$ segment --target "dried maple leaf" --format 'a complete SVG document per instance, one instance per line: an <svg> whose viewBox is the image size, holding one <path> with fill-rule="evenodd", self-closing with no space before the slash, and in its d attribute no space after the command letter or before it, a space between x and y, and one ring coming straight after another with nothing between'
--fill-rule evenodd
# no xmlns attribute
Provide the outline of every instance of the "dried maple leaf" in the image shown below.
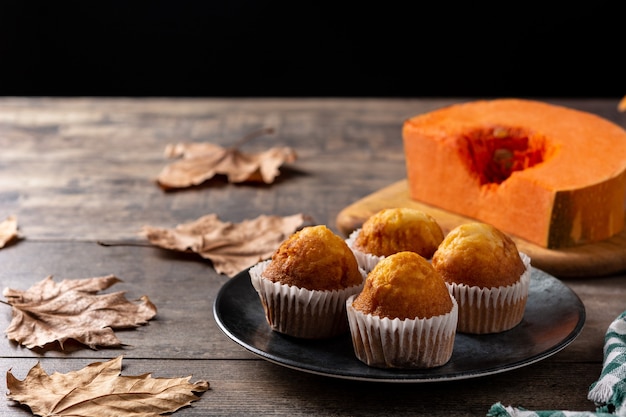
<svg viewBox="0 0 626 417"><path fill-rule="evenodd" d="M283 163L296 161L296 152L291 147L274 147L260 153L244 153L239 150L239 146L262 133L272 133L273 129L265 129L246 136L232 147L226 148L210 143L180 143L166 146L165 155L170 158L182 158L164 167L157 179L158 184L166 190L199 185L219 174L226 175L229 181L233 183L250 182L263 182L270 185L279 174L279 168Z"/></svg>
<svg viewBox="0 0 626 417"><path fill-rule="evenodd" d="M93 349L99 346L120 346L121 342L115 335L113 329L133 328L145 323L156 315L156 308L145 295L134 303L126 299L123 292L97 295L97 292L108 288L121 280L113 275L109 276L70 280L55 283L50 276L24 291L6 288L3 293L12 309L12 320L6 331L8 338L30 348L41 347L57 341L63 349L64 340L73 339Z"/></svg>
<svg viewBox="0 0 626 417"><path fill-rule="evenodd" d="M8 390L7 398L28 406L35 415L44 416L115 416L120 415L140 417L154 417L173 412L200 398L194 394L209 390L209 382L201 380L190 384L190 377L182 378L154 378L149 374L134 376L121 376L122 355L107 362L95 362L80 370L62 374L56 372L48 376L39 362L29 371L25 379L21 381L14 377L9 370L6 377Z"/></svg>
<svg viewBox="0 0 626 417"><path fill-rule="evenodd" d="M211 260L216 271L232 277L239 272L270 256L286 238L304 224L306 217L301 214L283 217L262 215L252 220L246 220L240 223L223 222L219 220L216 214L209 214L191 222L177 225L174 229L168 229L145 226L142 231L143 235L153 244L166 249L196 253L205 258Z"/></svg>
<svg viewBox="0 0 626 417"><path fill-rule="evenodd" d="M0 223L0 248L3 248L8 243L14 239L18 237L17 231L18 227L17 226L17 218L14 216L9 216L7 219Z"/></svg>

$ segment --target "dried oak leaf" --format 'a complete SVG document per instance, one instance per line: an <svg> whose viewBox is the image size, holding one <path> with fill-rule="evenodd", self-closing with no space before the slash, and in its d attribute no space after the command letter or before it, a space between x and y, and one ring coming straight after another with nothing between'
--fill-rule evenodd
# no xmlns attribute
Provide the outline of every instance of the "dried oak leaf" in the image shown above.
<svg viewBox="0 0 626 417"><path fill-rule="evenodd" d="M145 295L134 303L126 299L123 292L104 294L96 293L122 281L113 275L108 276L69 280L56 283L49 276L25 291L6 288L3 293L12 309L12 320L6 331L7 337L28 348L43 347L49 343L58 342L63 349L64 340L73 339L93 349L98 346L109 347L121 346L121 342L114 333L113 329L133 328L145 323L156 315L156 308Z"/></svg>
<svg viewBox="0 0 626 417"><path fill-rule="evenodd" d="M62 374L56 372L48 376L39 362L29 371L25 379L21 381L14 377L9 369L6 377L8 390L7 398L28 406L35 415L44 416L114 416L154 417L173 412L200 398L194 394L209 390L209 382L201 380L190 384L190 377L182 378L154 378L149 374L134 376L121 376L122 355L109 361L92 363L83 369Z"/></svg>
<svg viewBox="0 0 626 417"><path fill-rule="evenodd" d="M306 216L299 214L284 217L261 215L254 219L246 220L240 223L223 222L214 214L209 214L191 222L177 225L174 229L169 229L144 226L142 233L152 244L167 249L185 252L194 252L207 259L211 260L216 271L225 274L230 277L262 260L270 257L283 241L306 222Z"/></svg>
<svg viewBox="0 0 626 417"><path fill-rule="evenodd" d="M0 223L0 248L3 248L8 243L18 237L18 233L17 218L14 216L10 216L6 219Z"/></svg>
<svg viewBox="0 0 626 417"><path fill-rule="evenodd" d="M158 184L166 190L196 186L212 178L217 174L226 175L230 183L255 182L272 183L279 174L279 167L284 163L294 162L297 158L295 151L289 147L274 147L258 153L245 153L239 150L239 146L259 133L255 132L245 137L234 146L226 148L210 143L181 143L168 145L165 150L165 157L180 159L164 167L157 178ZM272 133L272 129L266 129L260 133Z"/></svg>

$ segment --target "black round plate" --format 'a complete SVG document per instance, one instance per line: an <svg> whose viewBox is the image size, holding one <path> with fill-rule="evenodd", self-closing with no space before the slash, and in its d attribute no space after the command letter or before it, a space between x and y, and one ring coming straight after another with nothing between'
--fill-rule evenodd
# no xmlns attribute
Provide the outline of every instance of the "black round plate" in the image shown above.
<svg viewBox="0 0 626 417"><path fill-rule="evenodd" d="M293 338L271 330L266 320L259 296L251 284L247 270L240 273L224 284L216 297L213 308L214 317L221 330L231 339L251 352L271 362L301 371L332 377L358 380L403 383L436 382L472 378L504 372L537 362L558 352L574 341L581 331L585 321L585 308L578 296L558 279L542 271L533 268L527 304L524 317L521 323L513 329L498 334L480 335L456 334L452 357L448 363L440 367L422 370L402 369L381 369L368 366L355 358L350 333L326 340L308 340Z"/></svg>

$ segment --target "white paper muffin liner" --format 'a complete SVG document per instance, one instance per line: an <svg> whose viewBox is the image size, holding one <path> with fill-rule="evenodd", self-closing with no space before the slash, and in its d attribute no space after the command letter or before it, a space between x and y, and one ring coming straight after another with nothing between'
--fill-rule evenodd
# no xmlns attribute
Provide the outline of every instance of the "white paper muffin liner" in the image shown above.
<svg viewBox="0 0 626 417"><path fill-rule="evenodd" d="M274 282L264 278L261 274L272 260L266 260L255 265L249 269L252 284L259 296L265 312L267 322L273 330L294 337L312 339L332 337L348 331L348 324L346 314L346 299L353 294L357 294L362 290L366 275L365 271L361 270L363 280L360 285L353 286L342 290L325 291L317 290L311 290Z"/></svg>
<svg viewBox="0 0 626 417"><path fill-rule="evenodd" d="M347 313L354 351L357 358L369 366L381 368L431 368L441 366L447 363L452 356L457 325L458 315L458 306L456 300L451 296L453 307L450 313L423 319L392 319L363 313L355 309L352 304L356 296L351 296L346 302Z"/></svg>
<svg viewBox="0 0 626 417"><path fill-rule="evenodd" d="M379 261L385 258L384 256L378 256L363 252L358 249L354 248L354 243L357 237L361 230L361 228L357 228L359 229L354 230L345 241L348 246L354 254L357 261L358 265L368 273L371 272Z"/></svg>
<svg viewBox="0 0 626 417"><path fill-rule="evenodd" d="M465 333L478 334L496 333L508 330L516 326L522 321L528 296L531 276L530 257L520 251L520 256L526 268L519 281L513 285L490 288L484 288L476 286L469 286L464 284L446 283L451 293L457 301L459 306L459 315L457 331Z"/></svg>

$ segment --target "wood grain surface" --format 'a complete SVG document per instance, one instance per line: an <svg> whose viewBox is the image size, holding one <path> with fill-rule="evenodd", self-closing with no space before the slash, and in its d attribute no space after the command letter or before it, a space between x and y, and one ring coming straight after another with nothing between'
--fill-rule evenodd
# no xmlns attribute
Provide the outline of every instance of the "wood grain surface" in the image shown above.
<svg viewBox="0 0 626 417"><path fill-rule="evenodd" d="M572 278L614 274L626 271L626 229L607 240L595 243L560 249L552 249L544 248L517 237L512 236L519 250L528 254L531 258L533 266L558 277L568 277ZM353 203L342 210L337 217L337 226L342 233L347 236L362 225L365 220L383 208L402 207L414 208L429 214L434 217L446 233L458 225L475 220L411 199L409 195L407 180L400 180L369 195Z"/></svg>
<svg viewBox="0 0 626 417"><path fill-rule="evenodd" d="M39 360L47 373L76 371L90 363L124 355L123 375L150 373L155 377L192 376L191 380L206 379L212 386L199 400L173 414L177 416L417 416L484 416L494 402L534 409L563 409L592 411L596 406L585 398L589 385L599 377L602 367L604 334L610 322L626 308L626 274L562 279L585 304L586 322L579 336L565 349L538 363L503 373L474 379L440 383L400 384L351 381L301 372L266 361L233 342L218 327L211 312L216 295L229 278L216 273L210 262L197 256L153 248L138 234L143 224L168 228L213 212L223 220L237 222L263 214L287 215L302 212L341 235L337 217L348 206L406 178L400 130L404 118L464 99L177 99L0 97L0 218L16 215L21 238L0 250L0 286L24 290L50 275L56 280L116 274L122 281L109 290L125 291L128 300L147 295L158 309L157 316L143 327L115 332L125 345L119 348L91 350L72 343L65 349L26 349L5 338L0 344L0 369L22 379ZM154 180L167 162L163 154L166 144L187 141L208 141L226 146L252 130L272 126L277 133L246 145L248 152L279 144L294 147L299 159L283 167L276 183L266 186L228 184L221 177L193 189L164 193ZM555 99L550 101L595 112L626 126L625 115L616 111L617 99ZM0 416L30 416L31 411L8 400L0 401ZM11 321L11 308L5 304L0 310L0 328L6 329ZM0 389L7 392L3 377Z"/></svg>

